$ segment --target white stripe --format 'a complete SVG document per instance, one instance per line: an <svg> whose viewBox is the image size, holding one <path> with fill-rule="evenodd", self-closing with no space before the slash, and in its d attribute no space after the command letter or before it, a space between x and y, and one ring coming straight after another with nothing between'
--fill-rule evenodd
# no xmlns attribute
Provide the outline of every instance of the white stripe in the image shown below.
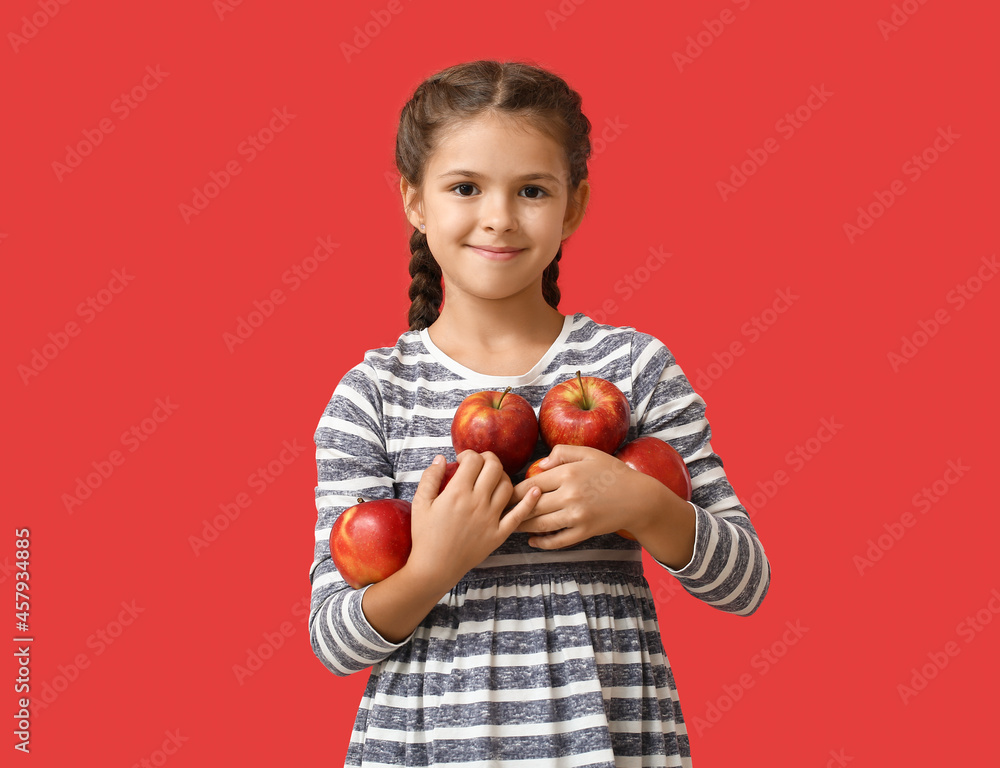
<svg viewBox="0 0 1000 768"><path fill-rule="evenodd" d="M696 595L706 593L718 588L729 576L737 560L739 551L738 544L739 540L737 536L732 535L731 528L738 528L738 526L732 526L728 529L730 533L730 547L725 564L721 570L712 581L704 585L695 587L688 587L689 591ZM715 554L710 550L702 565L704 569ZM714 530L717 542L722 542L718 534L718 530ZM720 529L724 524L720 520L715 523ZM704 600L709 604L715 604L715 602ZM724 600L719 602L729 602Z"/></svg>
<svg viewBox="0 0 1000 768"><path fill-rule="evenodd" d="M364 394L358 391L352 386L346 383L337 387L334 394L343 397L364 413L375 424L381 426L382 422L379 416L375 411L373 405ZM378 386L369 379L369 384L374 390Z"/></svg>
<svg viewBox="0 0 1000 768"><path fill-rule="evenodd" d="M583 367L579 362L567 363L547 372L531 385L535 387L545 386L549 384L560 383L573 377L578 369L598 370L606 366L611 367L614 362L628 354L627 345L623 344L611 349L602 359L590 360ZM465 392L470 394L488 389L469 381L460 379L444 380L431 380L421 377L414 381L399 378L394 380L394 386L401 391L416 393L422 390L438 393ZM440 366L437 360L423 355L409 356L412 362L403 362L407 368L411 368L418 361L430 366ZM631 383L628 376L612 382L627 389ZM586 349L585 345L577 344L566 347L575 350ZM595 345L601 342L599 338L593 341Z"/></svg>
<svg viewBox="0 0 1000 768"><path fill-rule="evenodd" d="M715 518L710 516L711 520L709 538L706 548L706 554L696 572L680 577L687 581L696 581L704 576L712 560L712 556L719 543L719 539L718 528L722 523ZM685 588L691 591L697 591L686 585Z"/></svg>
<svg viewBox="0 0 1000 768"><path fill-rule="evenodd" d="M331 493L316 496L316 506L318 512L325 515L333 508L340 507L348 508L357 504L357 496ZM379 487L392 490L392 484L390 479L383 478L381 482L375 483L363 483L356 486L368 489Z"/></svg>
<svg viewBox="0 0 1000 768"><path fill-rule="evenodd" d="M367 475L349 478L341 480L317 481L316 489L326 491L348 490L353 491L359 488L382 487L391 488L393 484L391 477ZM341 495L351 500L350 507L357 502L357 496Z"/></svg>
<svg viewBox="0 0 1000 768"><path fill-rule="evenodd" d="M329 539L332 529L332 525L328 527L318 528L315 529L315 538L316 542Z"/></svg>
<svg viewBox="0 0 1000 768"><path fill-rule="evenodd" d="M692 488L696 489L720 479L727 479L723 467L716 467L716 468L705 471L692 478Z"/></svg>
<svg viewBox="0 0 1000 768"><path fill-rule="evenodd" d="M324 414L319 420L316 431L321 428L325 428L338 433L344 433L356 436L374 444L381 445L382 443L380 437L366 427L351 421L346 420L335 415L328 415Z"/></svg>
<svg viewBox="0 0 1000 768"><path fill-rule="evenodd" d="M389 644L390 648L374 644L365 638L360 630L357 626L351 619L349 609L352 599L358 599L360 602L361 597L348 596L343 602L342 615L343 624L351 633L352 639L359 644L375 652L376 659L389 653L401 644ZM355 657L367 665L372 663L372 657L364 657L359 655ZM377 635L379 633L368 623L368 628ZM362 609L361 613L363 618L364 614ZM362 622L367 619L362 618Z"/></svg>
<svg viewBox="0 0 1000 768"><path fill-rule="evenodd" d="M319 577L313 583L313 592L318 591L320 588L332 585L339 586L346 583L345 581L335 568Z"/></svg>
<svg viewBox="0 0 1000 768"><path fill-rule="evenodd" d="M383 409L387 419L392 417L404 420L410 420L419 417L431 420L435 419L450 422L453 418L455 411L455 407L431 407L409 402L394 403L383 400Z"/></svg>
<svg viewBox="0 0 1000 768"><path fill-rule="evenodd" d="M718 517L722 515L716 514L729 510L732 506L733 501L739 502L734 495L730 495L704 508L708 512ZM738 510L733 510L742 517L746 517L746 515Z"/></svg>
<svg viewBox="0 0 1000 768"><path fill-rule="evenodd" d="M700 401L701 397L696 393L676 398L649 408L643 418L643 423L650 423L663 418L675 412L679 412L687 408L692 404ZM658 383L666 382L680 374L679 366L672 366L664 371L664 375ZM692 425L702 424L705 419L699 419L684 425L686 427ZM674 375L667 377L667 371L674 371ZM690 433L678 433L680 434L691 434Z"/></svg>
<svg viewBox="0 0 1000 768"><path fill-rule="evenodd" d="M451 439L450 434L440 437L433 437L418 435L409 435L399 438L390 438L386 444L386 450L390 453L402 452L405 449L429 449L441 453L445 453L452 445Z"/></svg>
<svg viewBox="0 0 1000 768"><path fill-rule="evenodd" d="M766 586L769 582L771 569L766 554L762 559L763 567L759 584L752 599L744 609L733 613L737 615L746 615L759 606L761 600L761 596Z"/></svg>
<svg viewBox="0 0 1000 768"><path fill-rule="evenodd" d="M632 363L631 377L634 382L650 365L653 359L666 346L654 337ZM639 423L645 420L645 412L656 388L655 383L646 398L641 402L634 403L637 417ZM661 374L661 380L668 369L665 369Z"/></svg>
<svg viewBox="0 0 1000 768"><path fill-rule="evenodd" d="M540 583L528 585L510 584L494 584L489 582L482 586L476 586L475 582L470 585L464 596L464 601L477 600L510 600L517 597L524 597L526 592L529 597L572 596L578 594L592 595L596 594L603 595L613 594L608 585L602 584L596 585L586 582L578 582L571 580L567 582L556 581L544 586Z"/></svg>
<svg viewBox="0 0 1000 768"><path fill-rule="evenodd" d="M338 449L334 447L318 447L316 451L316 461L329 461L346 459L351 460L357 460L356 454Z"/></svg>
<svg viewBox="0 0 1000 768"><path fill-rule="evenodd" d="M731 565L738 555L740 537L745 537L749 548L749 557L743 577L734 589L728 596L714 601L705 601L710 605L721 606L730 604L740 597L744 591L753 573L756 556L756 549L750 539L749 533L739 526L733 526L735 533L733 540L733 549L734 553L727 564L726 569L727 575L731 570ZM721 576L718 583L722 581Z"/></svg>
<svg viewBox="0 0 1000 768"><path fill-rule="evenodd" d="M431 741L454 739L470 739L479 736L488 736L492 738L544 736L555 734L566 734L590 728L599 728L605 726L607 722L606 713L600 713L565 721L534 723L502 724L443 727L439 726L430 731L420 731L406 732L406 743L424 743ZM366 738L393 741L397 741L396 734L402 733L397 730L368 725Z"/></svg>
<svg viewBox="0 0 1000 768"><path fill-rule="evenodd" d="M449 675L458 669L466 670L478 668L491 668L495 669L525 666L540 666L547 667L571 660L592 660L597 664L639 664L643 662L642 650L623 652L612 651L595 653L592 645L588 644L583 646L565 648L558 651L543 650L520 654L509 653L498 656L488 653L456 657L451 660L426 660L423 669L423 673ZM384 671L397 672L395 665L391 663L386 665ZM409 674L407 665L401 665L397 673ZM426 633L421 633L419 627L414 639L427 637ZM443 638L442 634L438 633L437 638Z"/></svg>
<svg viewBox="0 0 1000 768"><path fill-rule="evenodd" d="M330 648L326 643L321 628L321 621L318 621L314 625L314 632L325 663L336 670L342 675L346 675L355 671L342 665L333 654ZM328 604L320 608L320 620L323 618L322 613L328 610ZM334 629L333 634L334 638L339 637ZM327 621L327 626L330 626L329 621Z"/></svg>
<svg viewBox="0 0 1000 768"><path fill-rule="evenodd" d="M533 689L547 695L546 701L557 701L588 693L601 693L600 681L596 678L590 680L574 682L568 685L555 687L496 689L466 691L454 690L445 691L438 695L425 693L414 696L387 694L376 694L378 705L407 709L417 706L463 706L487 703L523 702L531 697ZM372 704L372 698L366 695L361 700L362 709ZM422 703L421 700L432 700L431 704Z"/></svg>
<svg viewBox="0 0 1000 768"><path fill-rule="evenodd" d="M654 687L640 683L632 686L610 686L602 689L598 678L576 682L562 686L533 688L490 689L478 689L470 691L447 691L437 697L425 693L412 696L392 694L377 694L378 705L405 709L413 708L420 699L437 699L434 705L463 706L490 703L522 702L531 697L533 690L552 695L547 701L556 701L587 693L600 693L605 700L621 699L630 701L641 698L654 698L661 705L673 702L676 698L677 688L668 686ZM373 698L363 694L361 704L362 710L373 705ZM653 721L654 726L659 721Z"/></svg>
<svg viewBox="0 0 1000 768"><path fill-rule="evenodd" d="M341 600L341 604L339 621L335 623L331 622L327 625L335 637L339 635L342 641L339 645L339 650L351 659L359 663L355 666L365 667L372 663L372 659L354 651L350 644L354 643L375 650L381 653L384 649L377 648L363 638L350 618L350 597L347 599ZM346 631L346 637L340 630Z"/></svg>
<svg viewBox="0 0 1000 768"><path fill-rule="evenodd" d="M479 621L464 620L461 625L461 634L494 632L494 634L544 631L559 628L579 628L592 629L579 613L568 614L558 614L550 616L542 615L524 619L487 619ZM610 629L621 631L632 629L641 623L637 619L606 616L595 619L601 624L595 629ZM437 636L447 638L453 635L452 627L446 627L446 632Z"/></svg>

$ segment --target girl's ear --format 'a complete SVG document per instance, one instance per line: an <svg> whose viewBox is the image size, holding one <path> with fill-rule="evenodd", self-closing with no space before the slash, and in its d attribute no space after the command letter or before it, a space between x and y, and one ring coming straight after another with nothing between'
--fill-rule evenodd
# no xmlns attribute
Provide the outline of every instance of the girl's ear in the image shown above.
<svg viewBox="0 0 1000 768"><path fill-rule="evenodd" d="M564 240L570 236L581 224L590 196L590 186L588 180L582 180L579 186L567 205L561 239Z"/></svg>
<svg viewBox="0 0 1000 768"><path fill-rule="evenodd" d="M410 185L405 178L401 177L400 184L400 190L403 202L404 212L413 227L419 229L423 213L422 201L418 200L417 194L418 190Z"/></svg>

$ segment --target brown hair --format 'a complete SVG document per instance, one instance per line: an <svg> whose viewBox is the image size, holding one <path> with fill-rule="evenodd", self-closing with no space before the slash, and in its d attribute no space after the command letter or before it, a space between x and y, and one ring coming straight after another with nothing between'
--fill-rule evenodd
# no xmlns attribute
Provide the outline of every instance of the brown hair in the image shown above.
<svg viewBox="0 0 1000 768"><path fill-rule="evenodd" d="M452 66L433 75L420 84L401 112L395 155L397 169L410 185L418 189L422 186L427 162L442 134L461 121L489 113L522 117L563 146L569 166L570 184L570 205L582 180L588 177L587 161L591 154L590 121L581 111L581 98L561 77L528 63L481 60ZM429 248L426 234L415 229L410 237L411 256L409 270L412 280L409 289L411 304L408 315L410 330L425 329L437 319L443 298L442 273ZM557 282L562 245L542 275L543 298L556 309L561 297Z"/></svg>

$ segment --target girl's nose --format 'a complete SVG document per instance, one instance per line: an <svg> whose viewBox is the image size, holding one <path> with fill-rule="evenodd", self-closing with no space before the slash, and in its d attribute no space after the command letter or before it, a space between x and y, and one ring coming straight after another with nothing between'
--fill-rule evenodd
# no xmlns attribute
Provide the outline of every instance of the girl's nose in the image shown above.
<svg viewBox="0 0 1000 768"><path fill-rule="evenodd" d="M517 225L517 221L514 206L511 202L500 196L494 196L490 199L485 201L481 217L482 227L500 232L515 229Z"/></svg>

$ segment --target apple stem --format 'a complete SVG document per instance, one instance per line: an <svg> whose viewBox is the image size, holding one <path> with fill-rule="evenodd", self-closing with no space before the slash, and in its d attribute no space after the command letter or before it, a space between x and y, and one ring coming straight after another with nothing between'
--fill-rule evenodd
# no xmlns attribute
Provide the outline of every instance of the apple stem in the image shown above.
<svg viewBox="0 0 1000 768"><path fill-rule="evenodd" d="M583 405L585 410L588 410L593 406L589 399L585 388L582 379L581 372L579 369L576 373L577 379L578 379L583 397Z"/></svg>
<svg viewBox="0 0 1000 768"><path fill-rule="evenodd" d="M497 409L500 409L503 400L507 393L511 391L512 387L508 386L503 392L496 406Z"/></svg>
<svg viewBox="0 0 1000 768"><path fill-rule="evenodd" d="M364 499L361 497L357 497L357 500L359 504L364 503Z"/></svg>

